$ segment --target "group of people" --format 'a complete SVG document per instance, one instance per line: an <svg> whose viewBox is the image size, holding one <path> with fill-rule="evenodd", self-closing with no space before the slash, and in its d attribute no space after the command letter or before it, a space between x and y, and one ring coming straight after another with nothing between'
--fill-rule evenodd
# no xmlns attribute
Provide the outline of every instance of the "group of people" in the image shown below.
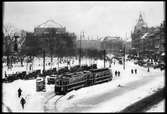
<svg viewBox="0 0 167 114"><path fill-rule="evenodd" d="M136 75L137 73L137 69L131 69L131 74L135 73Z"/></svg>
<svg viewBox="0 0 167 114"><path fill-rule="evenodd" d="M115 70L117 71L115 71L115 76L119 76L118 77L120 76L120 71Z"/></svg>
<svg viewBox="0 0 167 114"><path fill-rule="evenodd" d="M23 110L24 108L24 106L26 102L25 98L23 97L20 96L22 96L22 91L19 87L18 91L18 95L19 99L21 97L21 98L20 102L22 106Z"/></svg>

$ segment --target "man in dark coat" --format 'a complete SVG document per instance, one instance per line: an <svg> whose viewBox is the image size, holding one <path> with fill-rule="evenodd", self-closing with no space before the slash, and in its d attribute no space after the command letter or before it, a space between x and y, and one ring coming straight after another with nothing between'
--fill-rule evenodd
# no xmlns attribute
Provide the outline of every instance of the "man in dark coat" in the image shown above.
<svg viewBox="0 0 167 114"><path fill-rule="evenodd" d="M120 71L118 71L118 78L120 75Z"/></svg>
<svg viewBox="0 0 167 114"><path fill-rule="evenodd" d="M24 106L26 102L26 100L22 97L20 101L21 104L23 109L24 109Z"/></svg>
<svg viewBox="0 0 167 114"><path fill-rule="evenodd" d="M115 76L117 76L117 71L115 71Z"/></svg>
<svg viewBox="0 0 167 114"><path fill-rule="evenodd" d="M150 72L149 66L147 72Z"/></svg>
<svg viewBox="0 0 167 114"><path fill-rule="evenodd" d="M5 70L5 78L7 78L7 75Z"/></svg>
<svg viewBox="0 0 167 114"><path fill-rule="evenodd" d="M135 74L137 74L137 69L135 69Z"/></svg>
<svg viewBox="0 0 167 114"><path fill-rule="evenodd" d="M131 69L131 74L133 74L133 69Z"/></svg>
<svg viewBox="0 0 167 114"><path fill-rule="evenodd" d="M19 88L18 91L18 97L22 96L21 95L22 90Z"/></svg>

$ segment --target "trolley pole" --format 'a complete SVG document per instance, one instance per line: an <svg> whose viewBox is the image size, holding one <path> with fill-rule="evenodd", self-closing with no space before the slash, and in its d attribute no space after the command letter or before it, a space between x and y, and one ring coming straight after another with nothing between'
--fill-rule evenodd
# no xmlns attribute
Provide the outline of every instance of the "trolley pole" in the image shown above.
<svg viewBox="0 0 167 114"><path fill-rule="evenodd" d="M123 68L125 71L125 56L126 44L124 46L124 62L123 65L124 63Z"/></svg>
<svg viewBox="0 0 167 114"><path fill-rule="evenodd" d="M45 50L43 50L43 74L45 70Z"/></svg>
<svg viewBox="0 0 167 114"><path fill-rule="evenodd" d="M79 64L81 67L81 33L80 35L80 44L79 57Z"/></svg>
<svg viewBox="0 0 167 114"><path fill-rule="evenodd" d="M106 50L104 48L104 69L105 67L105 60Z"/></svg>

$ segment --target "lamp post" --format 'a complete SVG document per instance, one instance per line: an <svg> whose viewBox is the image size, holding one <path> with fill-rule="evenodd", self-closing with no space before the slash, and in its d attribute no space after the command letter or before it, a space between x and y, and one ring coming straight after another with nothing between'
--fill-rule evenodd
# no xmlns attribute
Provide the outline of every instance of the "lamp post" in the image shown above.
<svg viewBox="0 0 167 114"><path fill-rule="evenodd" d="M123 50L124 54L124 59L123 68L125 71L125 60L126 48L126 41L124 44L124 52Z"/></svg>
<svg viewBox="0 0 167 114"><path fill-rule="evenodd" d="M43 74L45 70L45 50L43 50Z"/></svg>
<svg viewBox="0 0 167 114"><path fill-rule="evenodd" d="M105 61L106 54L106 50L104 48L104 69L105 67L105 63L106 59Z"/></svg>
<svg viewBox="0 0 167 114"><path fill-rule="evenodd" d="M80 35L80 44L79 57L79 66L81 66L81 33Z"/></svg>

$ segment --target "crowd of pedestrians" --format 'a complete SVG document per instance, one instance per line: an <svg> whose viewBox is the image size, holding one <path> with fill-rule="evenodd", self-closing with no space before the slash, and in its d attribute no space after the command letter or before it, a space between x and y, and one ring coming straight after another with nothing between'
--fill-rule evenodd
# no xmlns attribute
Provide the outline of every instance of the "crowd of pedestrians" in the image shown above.
<svg viewBox="0 0 167 114"><path fill-rule="evenodd" d="M120 77L120 71L115 70L117 71L115 71L115 76L118 77Z"/></svg>
<svg viewBox="0 0 167 114"><path fill-rule="evenodd" d="M137 69L131 69L131 74L134 74L132 73L137 74Z"/></svg>

